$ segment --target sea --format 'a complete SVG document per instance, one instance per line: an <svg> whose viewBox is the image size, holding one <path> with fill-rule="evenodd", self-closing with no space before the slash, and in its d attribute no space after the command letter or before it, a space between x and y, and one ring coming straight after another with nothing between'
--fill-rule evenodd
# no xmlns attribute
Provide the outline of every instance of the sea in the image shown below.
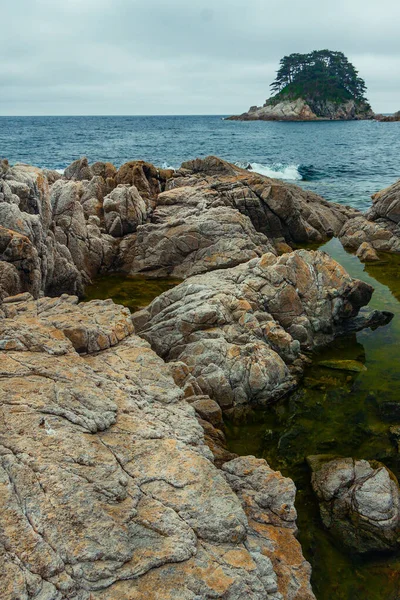
<svg viewBox="0 0 400 600"><path fill-rule="evenodd" d="M223 115L210 116L64 116L0 117L0 157L9 159L11 163L22 162L61 171L74 160L86 155L90 162L108 161L118 166L129 160L143 159L161 167L178 168L183 161L212 154L262 174L294 183L319 194L327 199L365 210L371 205L370 195L400 179L400 122L355 121L343 122L326 121L312 122L252 122L226 121Z"/></svg>

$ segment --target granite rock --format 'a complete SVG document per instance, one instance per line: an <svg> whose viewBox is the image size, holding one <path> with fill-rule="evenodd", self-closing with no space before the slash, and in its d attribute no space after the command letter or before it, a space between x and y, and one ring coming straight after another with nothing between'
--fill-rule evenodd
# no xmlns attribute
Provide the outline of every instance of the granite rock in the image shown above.
<svg viewBox="0 0 400 600"><path fill-rule="evenodd" d="M204 159L197 159L183 163L181 168L166 183L166 191L157 196L149 223L139 226L135 236L128 237L120 244L120 268L127 272L150 271L184 277L220 268L230 267L261 255L267 251L277 252L300 243L321 242L340 232L346 220L358 216L359 212L343 206L327 202L318 196L295 186L252 173L215 157L211 156Z"/></svg>
<svg viewBox="0 0 400 600"><path fill-rule="evenodd" d="M144 598L193 600L210 598L264 600L313 599L309 584L310 570L295 539L294 485L271 470L265 462L247 457L227 464L222 472L214 464L193 408L183 398L183 391L174 383L168 366L151 350L147 342L133 334L129 312L107 300L78 304L77 297L43 298L35 301L29 293L7 298L0 306L0 397L1 411L0 450L1 526L0 555L3 600L139 600ZM282 540L282 530L295 550L289 553Z"/></svg>
<svg viewBox="0 0 400 600"><path fill-rule="evenodd" d="M375 118L374 114L367 103L351 100L345 101L338 104L334 101L314 99L312 102L303 98L276 101L273 99L268 99L262 107L252 106L249 111L240 115L228 117L228 120L250 121L255 120L278 121L305 121L328 120L348 120L371 119Z"/></svg>
<svg viewBox="0 0 400 600"><path fill-rule="evenodd" d="M331 460L325 456L315 456L307 458L312 470L312 486L319 500L321 517L325 527L335 535L348 549L361 553L394 550L399 546L400 536L400 499L399 486L395 477L383 464L349 458L339 458Z"/></svg>
<svg viewBox="0 0 400 600"><path fill-rule="evenodd" d="M216 271L189 278L184 282L155 299L148 308L134 314L132 318L140 335L150 342L157 354L167 361L180 361L186 365L201 392L219 403L223 411L249 403L264 404L283 395L295 386L297 377L306 361L302 352L330 342L345 323L356 318L360 308L368 303L372 293L370 286L349 276L346 271L325 253L300 250L277 257L270 253L233 268ZM363 316L357 323L359 329L365 324Z"/></svg>
<svg viewBox="0 0 400 600"><path fill-rule="evenodd" d="M367 243L376 251L400 253L400 181L387 188L378 192L372 196L373 205L365 215L360 215L350 219L344 226L339 236L344 246L354 250L358 250L362 244Z"/></svg>

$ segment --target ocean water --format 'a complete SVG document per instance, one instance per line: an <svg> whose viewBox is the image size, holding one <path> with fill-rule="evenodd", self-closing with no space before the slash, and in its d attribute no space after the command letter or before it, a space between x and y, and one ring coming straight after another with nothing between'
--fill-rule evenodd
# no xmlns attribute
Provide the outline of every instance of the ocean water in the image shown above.
<svg viewBox="0 0 400 600"><path fill-rule="evenodd" d="M0 117L0 157L6 157L12 162L24 162L42 167L62 170L76 158L86 155L90 162L100 160L109 161L118 166L129 160L142 159L160 166L179 167L183 161L213 154L266 175L289 181L316 192L329 200L352 205L362 210L370 207L370 195L394 182L400 177L400 123L383 123L372 121L338 122L247 122L225 121L222 116L151 116L147 117L117 116L76 117Z"/></svg>

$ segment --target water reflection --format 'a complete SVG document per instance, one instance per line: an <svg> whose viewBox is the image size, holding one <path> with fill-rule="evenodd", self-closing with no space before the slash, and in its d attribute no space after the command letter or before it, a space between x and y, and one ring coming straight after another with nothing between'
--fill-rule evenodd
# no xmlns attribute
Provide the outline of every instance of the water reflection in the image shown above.
<svg viewBox="0 0 400 600"><path fill-rule="evenodd" d="M115 303L124 305L134 312L150 304L153 299L181 282L181 280L173 278L152 278L141 275L128 276L123 274L106 274L100 276L94 280L93 284L87 287L85 291L85 301L96 299L103 299L112 298Z"/></svg>
<svg viewBox="0 0 400 600"><path fill-rule="evenodd" d="M266 458L271 465L294 479L298 488L297 500L299 535L305 554L313 566L313 584L318 600L384 600L397 599L400 582L400 554L388 557L372 556L362 559L344 554L342 550L322 527L317 506L310 487L310 476L304 457L314 454L328 454L380 460L400 476L400 465L395 428L400 421L400 256L385 256L381 262L364 266L356 257L344 251L338 240L332 240L322 248L345 267L351 275L370 283L375 289L370 308L392 311L395 315L391 323L374 331L367 330L339 339L313 356L313 365L306 371L301 387L286 399L260 413L253 414L246 423L227 423L229 449L240 454L252 454Z"/></svg>

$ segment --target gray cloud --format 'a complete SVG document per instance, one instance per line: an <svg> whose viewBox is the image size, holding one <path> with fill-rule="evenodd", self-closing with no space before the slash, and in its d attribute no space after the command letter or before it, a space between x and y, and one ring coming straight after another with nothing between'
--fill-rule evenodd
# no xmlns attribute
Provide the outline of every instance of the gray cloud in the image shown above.
<svg viewBox="0 0 400 600"><path fill-rule="evenodd" d="M357 67L368 86L368 96L375 111L390 112L400 109L400 39L398 32L400 4L397 0L361 0L326 2L319 0L284 0L280 2L269 0L195 0L190 3L185 0L55 0L14 0L1 8L0 114L224 114L241 112L266 98L280 58L285 54L323 48L342 50Z"/></svg>

